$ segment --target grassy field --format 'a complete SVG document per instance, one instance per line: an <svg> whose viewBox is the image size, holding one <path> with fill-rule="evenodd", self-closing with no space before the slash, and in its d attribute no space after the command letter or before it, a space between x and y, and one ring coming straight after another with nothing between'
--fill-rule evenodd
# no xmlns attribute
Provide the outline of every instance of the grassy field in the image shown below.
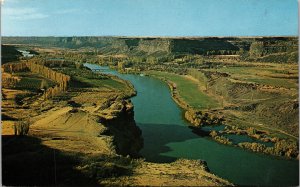
<svg viewBox="0 0 300 187"><path fill-rule="evenodd" d="M297 110L295 102L299 96L296 90L298 87L298 74L297 65L272 65L265 66L261 65L256 67L242 66L228 67L224 66L215 68L196 70L187 72L192 77L170 73L155 71L150 71L149 74L172 82L176 84L177 89L180 98L193 108L198 109L218 109L217 113L221 111L227 120L226 123L244 128L252 127L264 130L271 133L275 136L295 139L297 135ZM273 86L271 87L262 87L252 88L252 82L261 85ZM205 83L209 83L206 88ZM227 73L228 75L219 73ZM206 77L202 77L205 73Z"/></svg>
<svg viewBox="0 0 300 187"><path fill-rule="evenodd" d="M247 77L241 79L248 82L252 82L260 84L274 86L276 87L291 88L297 89L298 87L296 80L291 80L276 78L258 77L250 77L246 78Z"/></svg>
<svg viewBox="0 0 300 187"><path fill-rule="evenodd" d="M149 75L168 80L176 84L177 89L180 97L189 105L194 108L199 109L207 109L212 108L219 107L219 103L214 99L203 92L199 89L199 85L198 83L180 75L175 74L171 73L154 71L151 71L146 73L150 74Z"/></svg>
<svg viewBox="0 0 300 187"><path fill-rule="evenodd" d="M211 72L212 78L218 81L212 81L209 91L213 96L220 95L225 92L225 99L228 107L235 106L228 110L223 110L224 114L227 118L227 124L234 125L241 127L247 127L251 126L255 128L267 131L278 137L286 137L294 139L298 136L298 114L297 109L298 91L298 65L294 64L284 64L265 65L261 64L258 66L228 66L206 69L203 71ZM255 89L252 88L250 83L255 83L261 85ZM214 72L228 73L228 75L222 77ZM218 88L219 93L215 92L215 88ZM270 86L272 87L260 87L264 85Z"/></svg>
<svg viewBox="0 0 300 187"><path fill-rule="evenodd" d="M241 80L260 84L286 88L292 88L297 89L298 87L298 66L294 65L287 65L285 66L275 65L271 67L227 67L225 66L220 68L210 69L208 70L213 72L216 71L229 74L234 78Z"/></svg>
<svg viewBox="0 0 300 187"><path fill-rule="evenodd" d="M112 79L90 79L83 77L76 77L76 80L83 82L89 85L91 86L89 87L105 87L114 90L123 91L127 89L126 85L116 80Z"/></svg>
<svg viewBox="0 0 300 187"><path fill-rule="evenodd" d="M65 69L60 69L58 70L72 77L71 80L70 86L76 88L92 88L90 87L99 88L106 88L110 90L118 91L126 93L130 92L130 89L126 83L122 81L106 75L102 74L95 73L89 70L83 69L67 68L63 68Z"/></svg>

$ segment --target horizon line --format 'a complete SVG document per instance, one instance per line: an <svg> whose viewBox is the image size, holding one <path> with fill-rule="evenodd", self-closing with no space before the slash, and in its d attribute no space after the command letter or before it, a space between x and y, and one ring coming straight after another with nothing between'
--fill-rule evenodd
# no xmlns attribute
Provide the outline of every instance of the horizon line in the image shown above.
<svg viewBox="0 0 300 187"><path fill-rule="evenodd" d="M153 35L145 36L135 36L117 35L48 35L40 36L32 35L28 36L14 35L12 36L1 36L1 38L4 37L106 37L125 38L246 38L271 37L299 37L299 35L250 35L246 36L241 35L237 36L157 36Z"/></svg>

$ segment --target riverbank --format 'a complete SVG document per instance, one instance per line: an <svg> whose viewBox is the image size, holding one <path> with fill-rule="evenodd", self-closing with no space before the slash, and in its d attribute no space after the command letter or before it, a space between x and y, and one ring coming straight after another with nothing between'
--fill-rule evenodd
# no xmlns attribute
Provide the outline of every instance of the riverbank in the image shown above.
<svg viewBox="0 0 300 187"><path fill-rule="evenodd" d="M208 133L214 140L220 143L234 146L250 150L256 152L278 156L283 156L289 158L294 158L298 159L299 155L298 146L296 142L292 140L275 136L270 134L267 130L263 130L257 129L251 126L242 128L227 122L230 118L226 117L226 113L225 108L208 108L200 110L196 108L191 106L183 99L178 90L176 83L171 81L169 74L164 76L164 73L155 72L146 72L147 75L153 76L162 80L167 83L170 89L173 100L184 110L184 116L186 120L187 120L198 129L201 130L201 127L206 126L224 126L226 129L219 130L215 130L211 129ZM236 139L241 139L237 136L248 136L250 142L244 141L236 141ZM198 87L198 92L201 92ZM178 77L181 75L177 75Z"/></svg>
<svg viewBox="0 0 300 187"><path fill-rule="evenodd" d="M211 171L215 174L231 181L239 185L289 185L294 185L298 184L298 162L295 160L287 160L283 158L275 157L267 155L258 154L233 146L228 146L220 144L208 137L203 132L208 126L201 128L186 127L190 125L182 116L182 109L176 104L171 96L168 85L159 79L148 76L144 76L118 73L118 72L109 68L90 64L85 65L94 68L103 73L115 75L132 83L137 91L137 96L131 99L135 107L135 121L142 130L144 141L144 147L140 153L147 161L156 162L172 162L179 158L194 159L201 159L206 160ZM210 126L216 130L221 130L225 127L219 126ZM270 173L270 177L266 180L264 173ZM244 139L244 136L238 136Z"/></svg>

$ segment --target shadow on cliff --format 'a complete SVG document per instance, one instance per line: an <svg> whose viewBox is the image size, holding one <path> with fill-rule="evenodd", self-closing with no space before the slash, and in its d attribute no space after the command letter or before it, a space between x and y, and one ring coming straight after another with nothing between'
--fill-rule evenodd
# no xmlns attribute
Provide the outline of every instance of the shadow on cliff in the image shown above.
<svg viewBox="0 0 300 187"><path fill-rule="evenodd" d="M175 125L165 124L152 124L139 123L137 124L142 131L142 135L144 139L144 147L140 153L145 157L147 161L160 163L165 162L173 162L178 158L162 155L160 154L172 151L167 145L168 143L182 142L193 139L197 139L197 138L209 135L204 131L198 130L193 128L189 128L186 126Z"/></svg>
<svg viewBox="0 0 300 187"><path fill-rule="evenodd" d="M41 140L37 138L28 136L20 136L2 135L2 181L3 185L14 186L42 186L46 185L49 186L57 185L96 186L96 181L90 178L88 178L74 168L80 161L78 156L74 155L69 155L41 144Z"/></svg>

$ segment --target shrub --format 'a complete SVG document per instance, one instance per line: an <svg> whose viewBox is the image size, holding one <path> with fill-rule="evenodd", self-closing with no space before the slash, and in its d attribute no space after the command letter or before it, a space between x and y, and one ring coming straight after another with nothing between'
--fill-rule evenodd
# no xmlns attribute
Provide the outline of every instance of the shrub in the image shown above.
<svg viewBox="0 0 300 187"><path fill-rule="evenodd" d="M232 145L232 142L227 138L221 135L222 136L215 135L217 136L212 137L218 142L226 145Z"/></svg>
<svg viewBox="0 0 300 187"><path fill-rule="evenodd" d="M264 152L264 151L266 148L267 147L263 144L258 143L254 142L250 143L251 142L241 142L243 143L238 143L238 146L244 148L251 150L255 152Z"/></svg>
<svg viewBox="0 0 300 187"><path fill-rule="evenodd" d="M249 127L247 130L247 134L249 135L253 135L256 134L256 130L252 127Z"/></svg>
<svg viewBox="0 0 300 187"><path fill-rule="evenodd" d="M122 161L118 163L117 162L119 161L113 160L109 161L93 161L95 162L88 161L88 163L76 167L76 169L82 172L87 176L91 178L95 178L99 180L101 179L115 177L126 175L128 175L131 173L132 167L130 164L130 162L128 163L121 163Z"/></svg>
<svg viewBox="0 0 300 187"><path fill-rule="evenodd" d="M283 156L284 155L288 157L297 157L298 153L299 153L298 148L297 142L287 140L283 139L276 142L274 146L274 150L275 154Z"/></svg>
<svg viewBox="0 0 300 187"><path fill-rule="evenodd" d="M214 138L215 137L219 134L214 130L210 132L210 136Z"/></svg>
<svg viewBox="0 0 300 187"><path fill-rule="evenodd" d="M27 135L29 131L29 127L30 125L28 121L20 121L14 124L14 134L17 135L21 136L26 135Z"/></svg>

